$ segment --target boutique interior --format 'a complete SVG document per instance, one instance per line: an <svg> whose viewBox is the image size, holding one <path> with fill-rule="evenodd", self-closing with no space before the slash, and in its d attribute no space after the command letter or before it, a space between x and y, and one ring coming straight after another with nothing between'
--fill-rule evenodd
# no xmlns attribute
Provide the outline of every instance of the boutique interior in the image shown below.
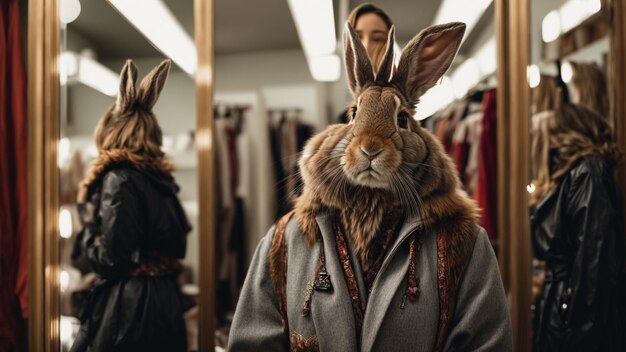
<svg viewBox="0 0 626 352"><path fill-rule="evenodd" d="M143 0L9 0L2 3L0 54L21 51L0 62L0 69L19 73L0 76L0 106L10 99L22 99L22 111L12 104L2 112L3 160L10 161L2 175L2 218L15 220L2 223L0 249L2 286L0 351L70 351L80 332L85 303L98 278L83 253L85 217L79 196L81 184L100 152L93 137L100 120L121 97L120 73L131 59L137 69L138 81L170 59L169 75L152 108L162 132L162 150L174 166L173 176L179 188L177 195L191 228L176 282L180 288L187 351L226 351L239 296L257 245L276 221L292 210L304 187L298 163L307 140L331 125L349 123L348 108L353 100L344 63L344 27L352 10L367 1L356 0L314 1ZM479 225L485 229L497 258L510 313L514 351L544 351L537 340L542 292L549 275L545 258L533 247L532 198L541 190L533 143L543 113L551 111L565 99L596 111L607 120L617 147L626 152L626 6L622 0L448 0L426 1L387 0L376 3L389 15L395 27L394 64L398 66L402 49L422 28L460 20L466 24L465 34L450 69L422 96L413 117L421 127L435 135L455 165L462 187L480 208ZM626 167L616 164L618 189L626 190ZM22 70L8 67L17 60L22 62Z"/></svg>

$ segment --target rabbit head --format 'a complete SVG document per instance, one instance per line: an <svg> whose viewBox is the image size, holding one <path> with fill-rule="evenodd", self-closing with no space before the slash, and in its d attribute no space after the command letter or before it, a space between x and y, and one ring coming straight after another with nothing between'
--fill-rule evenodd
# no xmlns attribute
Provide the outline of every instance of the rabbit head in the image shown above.
<svg viewBox="0 0 626 352"><path fill-rule="evenodd" d="M137 87L137 79L138 71L136 66L131 60L127 60L121 71L119 91L116 101L105 113L98 123L95 132L96 146L100 152L116 149L122 149L130 152L149 157L161 157L162 131L152 110L157 101L166 81L171 65L171 60L165 60L149 72Z"/></svg>
<svg viewBox="0 0 626 352"><path fill-rule="evenodd" d="M382 219L384 209L396 208L407 216L419 217L424 222L442 219L446 213L461 207L473 214L473 204L461 189L456 168L435 137L420 126L412 117L420 97L438 81L449 68L456 54L465 31L465 23L451 23L427 28L414 37L403 50L397 70L390 80L393 67L394 27L389 32L386 51L379 67L375 71L354 29L347 23L344 35L345 63L349 87L353 94L353 100L348 109L350 124L330 126L308 142L299 163L305 189L295 208L301 229L312 242L317 226L310 217L322 208L339 208L348 232L361 239L374 236ZM365 252L369 241L357 242L357 251Z"/></svg>
<svg viewBox="0 0 626 352"><path fill-rule="evenodd" d="M140 168L158 170L167 174L174 170L173 164L167 159L161 149L162 141L162 131L152 110L166 81L171 64L171 60L165 60L147 74L136 90L137 76L137 68L131 60L127 60L121 71L119 91L116 101L105 113L101 118L94 132L95 143L99 154L92 164L86 177L81 183L77 198L79 203L85 202L93 185L97 183L102 173L108 169L111 164L128 163Z"/></svg>

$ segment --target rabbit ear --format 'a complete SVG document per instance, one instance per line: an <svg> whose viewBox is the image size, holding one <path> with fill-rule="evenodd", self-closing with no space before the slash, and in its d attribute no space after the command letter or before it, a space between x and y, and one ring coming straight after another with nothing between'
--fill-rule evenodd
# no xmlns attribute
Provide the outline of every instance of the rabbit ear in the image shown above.
<svg viewBox="0 0 626 352"><path fill-rule="evenodd" d="M467 25L459 22L448 23L448 24L432 26L422 31L409 42L402 52L398 69L391 81L403 89L407 99L415 101L436 83L449 68L454 59L459 48Z"/></svg>
<svg viewBox="0 0 626 352"><path fill-rule="evenodd" d="M374 81L374 75L370 61L366 51L357 34L350 24L347 21L344 32L344 56L347 75L348 79L349 87L353 94L366 84Z"/></svg>
<svg viewBox="0 0 626 352"><path fill-rule="evenodd" d="M121 71L120 76L120 80L119 91L116 102L115 110L119 112L123 112L127 110L131 107L135 100L136 96L136 92L135 87L137 79L138 71L136 66L131 60L127 60L124 65Z"/></svg>
<svg viewBox="0 0 626 352"><path fill-rule="evenodd" d="M145 76L139 85L138 100L146 109L151 110L156 103L166 81L171 65L171 60L167 59L162 62Z"/></svg>
<svg viewBox="0 0 626 352"><path fill-rule="evenodd" d="M394 52L395 34L395 26L392 26L389 32L384 56L377 71L376 78L376 83L387 83L390 77L393 65Z"/></svg>

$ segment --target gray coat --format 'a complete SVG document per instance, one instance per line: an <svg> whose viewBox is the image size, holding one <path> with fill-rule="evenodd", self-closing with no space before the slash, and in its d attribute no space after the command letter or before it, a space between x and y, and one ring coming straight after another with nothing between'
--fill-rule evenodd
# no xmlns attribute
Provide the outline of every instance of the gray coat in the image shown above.
<svg viewBox="0 0 626 352"><path fill-rule="evenodd" d="M390 246L368 299L361 299L367 306L363 323L360 351L432 351L435 345L439 318L439 305L437 275L437 251L435 231L420 230L418 238L422 244L416 258L416 268L420 283L421 296L414 302L406 301L402 308L409 258L408 237L418 226L417 221L405 221L398 236ZM312 247L306 244L294 217L287 225L285 235L288 251L286 294L289 334L298 333L306 339L316 337L321 351L359 351L352 307L342 267L337 256L332 220L330 215L318 215L317 220L322 235L327 267L334 289L331 293L315 291L312 297L310 315L302 316L305 291L315 276L321 241ZM501 280L495 255L484 230L480 229L452 311L451 326L445 345L444 351L512 351L511 323L505 294ZM258 245L243 287L230 332L229 351L284 351L289 349L289 336L282 331L279 301L272 286L267 258L274 233L273 227ZM354 268L361 295L366 294L360 266L355 264ZM352 263L358 263L357 257L352 257Z"/></svg>

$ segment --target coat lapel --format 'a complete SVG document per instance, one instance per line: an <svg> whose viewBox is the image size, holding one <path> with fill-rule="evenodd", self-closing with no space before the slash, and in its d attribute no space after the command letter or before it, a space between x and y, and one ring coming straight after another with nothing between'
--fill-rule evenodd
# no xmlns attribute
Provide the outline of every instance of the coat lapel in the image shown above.
<svg viewBox="0 0 626 352"><path fill-rule="evenodd" d="M409 261L408 250L401 247L406 241L411 233L413 233L420 225L419 221L415 219L410 219L404 223L399 233L382 265L372 288L372 292L367 305L364 320L362 336L362 351L371 351L387 311L393 300L396 304L401 304L401 297L395 297L400 285L406 285L406 281ZM396 260L393 259L399 255L403 255Z"/></svg>
<svg viewBox="0 0 626 352"><path fill-rule="evenodd" d="M331 279L333 287L333 292L325 292L317 291L313 294L311 304L311 314L314 324L321 351L357 351L356 336L354 318L351 303L342 268L337 255L336 245L331 215L323 214L316 217L322 235L326 261L326 267ZM335 319L329 322L329 318Z"/></svg>

